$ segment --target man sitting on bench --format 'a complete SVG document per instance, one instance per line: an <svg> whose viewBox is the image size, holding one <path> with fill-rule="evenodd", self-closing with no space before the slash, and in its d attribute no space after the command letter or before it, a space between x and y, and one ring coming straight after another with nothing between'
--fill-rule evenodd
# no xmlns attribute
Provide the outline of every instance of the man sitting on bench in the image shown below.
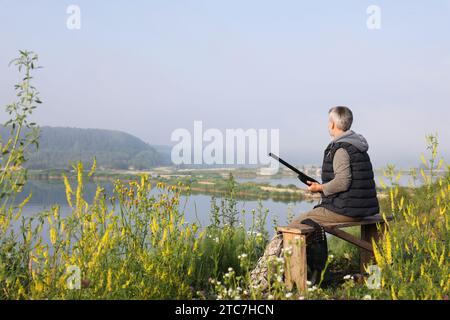
<svg viewBox="0 0 450 320"><path fill-rule="evenodd" d="M368 143L364 137L350 130L353 120L351 109L341 106L329 109L329 133L333 139L324 152L324 158L322 168L322 184L311 182L307 188L312 192L320 192L322 197L321 203L308 212L298 216L287 226L291 228L299 228L301 224L307 224L314 227L314 232L306 234L306 257L308 269L307 276L312 285L320 280L321 273L325 266L328 254L325 230L320 224L335 223L358 222L363 218L377 214L379 209L373 170L368 153ZM282 241L281 235L277 234L269 243L263 255L258 261L256 266L251 273L252 283L263 288L268 288L268 262L271 258L281 255Z"/></svg>
<svg viewBox="0 0 450 320"><path fill-rule="evenodd" d="M364 137L350 130L353 120L351 109L341 106L330 108L328 127L332 140L325 150L322 168L322 184L310 183L308 190L312 192L321 192L322 202L312 210L295 218L289 226L296 227L303 220L308 218L319 223L334 222L345 222L358 220L363 217L370 216L379 213L379 208L373 170L368 152L368 143Z"/></svg>
<svg viewBox="0 0 450 320"><path fill-rule="evenodd" d="M332 140L325 150L322 168L322 184L309 182L308 191L321 193L322 201L310 211L294 218L289 227L297 227L302 223L308 224L316 228L316 232L311 236L311 240L307 242L307 257L309 272L313 274L308 277L314 283L325 264L327 255L327 248L324 230L317 224L339 222L348 222L357 221L364 217L374 215L379 212L379 206L371 161L368 154L368 143L363 136L350 130L353 120L353 114L349 108L342 106L330 108L328 127Z"/></svg>

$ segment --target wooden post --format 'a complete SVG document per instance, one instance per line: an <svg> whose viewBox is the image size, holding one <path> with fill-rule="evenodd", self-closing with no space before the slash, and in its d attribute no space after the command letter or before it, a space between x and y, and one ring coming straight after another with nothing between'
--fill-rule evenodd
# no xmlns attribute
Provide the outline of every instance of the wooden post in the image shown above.
<svg viewBox="0 0 450 320"><path fill-rule="evenodd" d="M286 257L285 272L285 282L288 288L292 289L294 283L296 284L297 288L301 294L305 294L307 286L307 272L306 249L306 240L305 235L297 234L293 233L283 232L283 244L284 250L291 246L292 250L292 254L290 257Z"/></svg>
<svg viewBox="0 0 450 320"><path fill-rule="evenodd" d="M380 237L381 231L379 232L377 228L377 224L369 224L365 225L361 225L361 239L368 242L372 245L372 239L374 239L376 243L378 241ZM365 273L365 267L369 264L372 259L373 262L374 256L373 258L373 253L363 249L360 249L360 273L363 274ZM384 224L380 222L381 228Z"/></svg>

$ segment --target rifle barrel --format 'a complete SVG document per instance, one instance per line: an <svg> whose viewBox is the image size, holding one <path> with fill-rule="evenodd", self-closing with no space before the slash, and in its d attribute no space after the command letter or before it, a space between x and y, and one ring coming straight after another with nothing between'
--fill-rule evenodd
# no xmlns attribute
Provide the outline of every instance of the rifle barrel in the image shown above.
<svg viewBox="0 0 450 320"><path fill-rule="evenodd" d="M301 174L301 172L296 168L291 165L282 159L280 158L276 155L272 153L269 153L269 157L270 156L284 165L290 169L298 174Z"/></svg>
<svg viewBox="0 0 450 320"><path fill-rule="evenodd" d="M274 154L273 153L269 153L269 157L270 156L279 162L298 174L298 178L305 184L307 184L307 181L315 182L318 183L318 181L308 176L296 168Z"/></svg>

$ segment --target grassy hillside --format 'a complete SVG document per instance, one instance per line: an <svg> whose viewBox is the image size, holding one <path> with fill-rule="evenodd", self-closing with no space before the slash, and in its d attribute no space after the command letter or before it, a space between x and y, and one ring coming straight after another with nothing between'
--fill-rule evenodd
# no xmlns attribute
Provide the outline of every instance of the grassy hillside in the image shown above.
<svg viewBox="0 0 450 320"><path fill-rule="evenodd" d="M100 129L87 129L63 127L51 127L45 126L41 128L38 150L34 149L29 152L27 156L29 160L25 165L31 169L64 169L70 167L70 161L75 162L79 160L90 165L95 155L99 169L145 169L160 165L167 164L168 160L166 156L158 152L151 146L140 139L130 134L121 131ZM8 132L2 127L1 134L4 139L8 136Z"/></svg>

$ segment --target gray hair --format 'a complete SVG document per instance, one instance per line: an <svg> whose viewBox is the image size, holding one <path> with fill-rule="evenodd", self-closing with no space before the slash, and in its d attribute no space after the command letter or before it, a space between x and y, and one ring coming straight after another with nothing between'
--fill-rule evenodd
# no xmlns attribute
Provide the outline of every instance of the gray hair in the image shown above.
<svg viewBox="0 0 450 320"><path fill-rule="evenodd" d="M348 107L342 106L338 106L331 108L329 111L329 118L335 123L337 128L341 130L345 131L349 130L352 124L353 120L353 116L352 112Z"/></svg>

